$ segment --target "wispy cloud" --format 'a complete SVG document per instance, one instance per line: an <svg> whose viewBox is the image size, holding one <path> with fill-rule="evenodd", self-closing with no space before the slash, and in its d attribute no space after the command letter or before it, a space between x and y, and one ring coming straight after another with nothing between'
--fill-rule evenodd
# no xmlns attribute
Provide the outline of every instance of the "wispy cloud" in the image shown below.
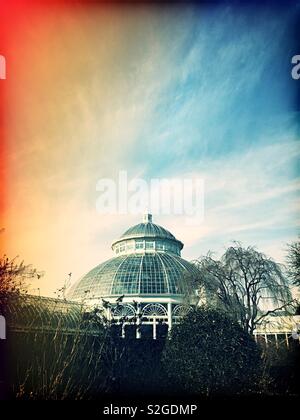
<svg viewBox="0 0 300 420"><path fill-rule="evenodd" d="M257 245L282 260L284 243L295 237L298 225L299 173L298 116L293 107L293 97L286 58L292 9L243 8L183 5L169 8L149 7L135 7L76 9L24 17L15 39L15 61L11 63L7 92L8 175L10 182L6 212L3 216L5 231L6 252L13 256L17 254L47 272L42 288L44 293L51 293L60 285L65 273L72 271L75 279L112 254L108 245L130 225L140 221L135 217L98 215L96 211L96 181L103 177L116 178L119 170L127 170L130 177L140 176L146 179L165 177L202 177L205 181L205 216L203 224L196 228L187 227L179 216L159 217L156 222L166 226L185 242L185 258L193 258L210 249L221 250L232 238Z"/></svg>

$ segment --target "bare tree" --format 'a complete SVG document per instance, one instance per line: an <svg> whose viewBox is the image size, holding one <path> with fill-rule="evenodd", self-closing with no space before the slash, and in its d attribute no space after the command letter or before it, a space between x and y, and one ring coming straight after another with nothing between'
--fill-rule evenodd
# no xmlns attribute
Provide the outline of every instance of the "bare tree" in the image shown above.
<svg viewBox="0 0 300 420"><path fill-rule="evenodd" d="M243 248L240 243L234 242L233 246L228 248L220 260L214 259L211 253L195 262L199 271L199 276L198 280L199 288L205 288L207 303L220 307L228 313L236 320L240 323L245 330L252 334L258 324L267 316L279 311L287 310L293 303L288 282L283 273L282 267L269 258L252 247Z"/></svg>
<svg viewBox="0 0 300 420"><path fill-rule="evenodd" d="M289 274L294 284L300 286L300 235L298 239L298 240L292 243L288 244L287 267L288 265Z"/></svg>
<svg viewBox="0 0 300 420"><path fill-rule="evenodd" d="M39 279L44 273L38 271L30 265L26 265L23 261L19 262L17 257L10 259L4 254L0 259L0 301L5 300L9 295L13 295L18 294L27 293L28 284L28 280L35 278Z"/></svg>

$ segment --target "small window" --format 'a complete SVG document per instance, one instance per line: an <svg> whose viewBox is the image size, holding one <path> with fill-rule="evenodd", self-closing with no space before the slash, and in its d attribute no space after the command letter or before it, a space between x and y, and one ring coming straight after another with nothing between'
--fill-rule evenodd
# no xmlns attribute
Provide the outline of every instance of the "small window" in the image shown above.
<svg viewBox="0 0 300 420"><path fill-rule="evenodd" d="M136 247L135 245L136 249L144 249L144 241L136 241Z"/></svg>
<svg viewBox="0 0 300 420"><path fill-rule="evenodd" d="M149 242L151 241L147 241L146 244L146 249L154 249L154 242L153 241Z"/></svg>

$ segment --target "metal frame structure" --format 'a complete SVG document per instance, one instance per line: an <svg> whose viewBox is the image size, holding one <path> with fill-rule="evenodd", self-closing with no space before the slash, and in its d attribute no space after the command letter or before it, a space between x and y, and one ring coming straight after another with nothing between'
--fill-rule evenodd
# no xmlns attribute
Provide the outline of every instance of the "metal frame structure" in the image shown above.
<svg viewBox="0 0 300 420"><path fill-rule="evenodd" d="M152 222L152 215L145 214L142 222L130 228L117 240L113 242L112 247L115 257L97 266L80 279L71 289L68 295L69 299L76 301L82 301L92 307L104 306L108 318L118 322L125 319L125 323L132 323L135 318L138 325L153 325L153 337L156 338L156 323L161 322L167 324L169 330L188 310L184 304L187 283L198 274L197 268L191 263L181 258L181 251L184 245L171 232ZM137 337L141 336L138 331Z"/></svg>

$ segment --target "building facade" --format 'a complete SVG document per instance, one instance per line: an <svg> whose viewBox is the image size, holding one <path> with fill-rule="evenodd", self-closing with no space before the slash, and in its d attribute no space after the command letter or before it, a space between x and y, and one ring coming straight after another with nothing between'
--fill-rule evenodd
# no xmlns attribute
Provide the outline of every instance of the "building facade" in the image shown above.
<svg viewBox="0 0 300 420"><path fill-rule="evenodd" d="M98 265L80 279L70 290L68 294L68 299L79 302L83 302L91 307L100 306L105 309L107 317L117 323L122 322L123 328L135 325L137 329L137 336L147 335L156 338L158 329L162 326L167 326L170 330L173 322L177 322L189 309L185 299L190 282L199 274L196 267L191 263L181 258L181 251L184 245L171 232L152 222L152 215L145 214L142 222L130 228L117 240L112 245L112 249L115 254L113 258Z"/></svg>

